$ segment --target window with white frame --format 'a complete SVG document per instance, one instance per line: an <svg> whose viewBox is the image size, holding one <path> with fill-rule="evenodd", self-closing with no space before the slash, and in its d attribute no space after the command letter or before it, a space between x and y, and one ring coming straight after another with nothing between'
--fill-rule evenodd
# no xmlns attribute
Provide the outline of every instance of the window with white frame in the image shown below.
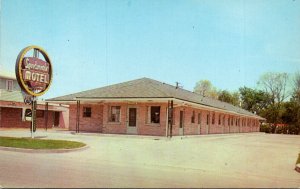
<svg viewBox="0 0 300 189"><path fill-rule="evenodd" d="M91 111L91 107L83 107L83 117L91 117L92 112Z"/></svg>
<svg viewBox="0 0 300 189"><path fill-rule="evenodd" d="M6 90L11 91L13 90L13 80L6 80Z"/></svg>
<svg viewBox="0 0 300 189"><path fill-rule="evenodd" d="M121 107L119 106L112 106L110 107L109 118L109 122L120 122Z"/></svg>
<svg viewBox="0 0 300 189"><path fill-rule="evenodd" d="M150 123L160 123L160 106L149 106L148 109L148 117L147 122Z"/></svg>

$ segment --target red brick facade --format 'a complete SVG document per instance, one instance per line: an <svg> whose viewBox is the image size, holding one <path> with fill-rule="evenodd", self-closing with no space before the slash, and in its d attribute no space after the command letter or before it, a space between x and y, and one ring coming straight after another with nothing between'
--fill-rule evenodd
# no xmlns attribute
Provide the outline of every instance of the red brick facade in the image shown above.
<svg viewBox="0 0 300 189"><path fill-rule="evenodd" d="M129 134L128 127L128 108L131 107L136 108L136 132L133 134L143 135L166 136L167 122L167 103L143 103L139 102L135 103L113 103L89 104L81 102L80 108L79 127L80 132L81 131L120 134ZM231 114L215 110L202 109L185 106L178 106L174 108L174 115L172 133L174 136L179 135L193 135L233 133L254 132L259 132L259 120L249 117ZM160 119L159 123L148 123L149 111L148 107L152 106L160 106ZM120 106L120 122L109 122L109 110L111 106ZM75 130L77 110L76 104L71 104L69 109L70 111L70 130ZM91 117L83 117L83 107L91 107ZM182 122L183 126L180 130L180 111L182 111ZM208 117L209 121L206 121Z"/></svg>
<svg viewBox="0 0 300 189"><path fill-rule="evenodd" d="M31 124L31 122L27 121L24 120L24 116L23 113L24 109L29 108L31 107L27 105L24 105L24 103L7 101L0 101L0 128L30 128ZM69 113L68 108L62 108L49 105L48 111L48 115L47 128L49 129L54 127L63 128L68 128L69 124ZM45 106L40 104L37 107L37 128L46 128L46 118L45 120L46 115ZM54 120L55 116L58 116L56 119L57 119L56 124Z"/></svg>

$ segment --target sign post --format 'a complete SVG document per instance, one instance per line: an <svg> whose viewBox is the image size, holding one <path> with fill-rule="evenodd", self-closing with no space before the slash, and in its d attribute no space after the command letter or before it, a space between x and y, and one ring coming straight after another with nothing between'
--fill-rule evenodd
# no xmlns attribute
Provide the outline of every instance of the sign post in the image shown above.
<svg viewBox="0 0 300 189"><path fill-rule="evenodd" d="M16 61L15 71L17 80L22 90L25 94L24 101L25 104L31 104L31 137L34 138L34 133L36 130L36 117L37 101L37 97L43 95L49 88L51 84L52 80L52 72L53 68L49 57L45 50L38 46L29 46L20 51ZM28 56L31 50L33 52L32 57ZM40 53L42 56L41 58L39 57Z"/></svg>

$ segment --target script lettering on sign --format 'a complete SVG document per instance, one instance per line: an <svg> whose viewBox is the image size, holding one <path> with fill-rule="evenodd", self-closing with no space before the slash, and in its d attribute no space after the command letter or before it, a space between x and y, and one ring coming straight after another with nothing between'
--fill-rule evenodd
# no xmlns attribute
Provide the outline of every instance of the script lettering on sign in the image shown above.
<svg viewBox="0 0 300 189"><path fill-rule="evenodd" d="M26 57L23 59L22 68L22 74L24 81L28 81L28 86L37 90L44 90L49 82L49 63L46 62L40 59L33 57Z"/></svg>

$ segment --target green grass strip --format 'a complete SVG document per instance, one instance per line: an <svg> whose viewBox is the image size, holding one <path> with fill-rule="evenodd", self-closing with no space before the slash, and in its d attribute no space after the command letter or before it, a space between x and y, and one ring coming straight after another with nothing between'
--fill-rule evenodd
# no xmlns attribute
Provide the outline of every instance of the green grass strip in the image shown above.
<svg viewBox="0 0 300 189"><path fill-rule="evenodd" d="M30 149L68 149L79 148L85 146L86 144L79 142L73 141L59 140L39 139L24 138L6 137L0 137L0 146L7 147L21 148Z"/></svg>

